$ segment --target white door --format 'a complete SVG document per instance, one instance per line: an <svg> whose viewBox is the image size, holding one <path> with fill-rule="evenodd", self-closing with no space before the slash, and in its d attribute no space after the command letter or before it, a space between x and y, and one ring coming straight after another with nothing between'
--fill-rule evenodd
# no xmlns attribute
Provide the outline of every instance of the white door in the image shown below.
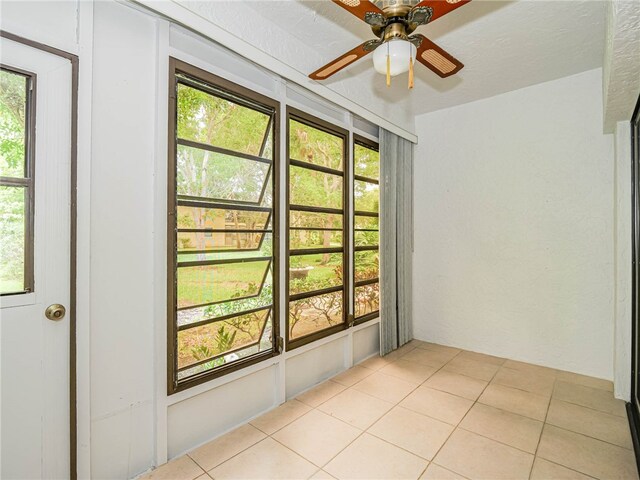
<svg viewBox="0 0 640 480"><path fill-rule="evenodd" d="M70 325L69 321L70 277L70 199L72 80L71 64L69 60L4 38L0 38L0 202L0 427L0 479L61 479L70 477ZM51 310L47 319L45 309L58 303L68 310L63 316L61 308Z"/></svg>

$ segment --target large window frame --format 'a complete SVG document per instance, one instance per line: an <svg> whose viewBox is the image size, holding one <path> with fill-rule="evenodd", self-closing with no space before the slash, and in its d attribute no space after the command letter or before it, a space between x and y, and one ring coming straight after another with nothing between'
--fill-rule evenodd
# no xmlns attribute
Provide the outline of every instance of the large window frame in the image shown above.
<svg viewBox="0 0 640 480"><path fill-rule="evenodd" d="M167 391L169 395L265 360L279 354L279 208L280 120L280 102L252 91L213 74L171 57L169 61L168 199L167 210L167 254ZM272 251L270 257L262 257L264 262L269 259L262 285L270 267L272 274L272 296L271 309L267 316L271 315L271 348L228 364L220 365L181 380L178 377L178 336L181 329L177 323L178 301L178 236L177 220L178 206L193 206L236 210L261 211L265 208L243 200L235 200L229 203L212 202L205 198L201 203L197 198L179 199L177 188L177 154L178 144L189 147L190 142L178 138L177 109L177 93L178 83L185 83L184 78L189 79L188 86L219 97L222 91L233 102L242 105L243 98L251 109L260 104L271 112L272 158L266 179L270 173L272 194L271 211L262 228L261 246L266 235L267 225L271 222ZM217 147L207 146L221 154L242 158L242 154ZM224 320L225 316L188 325L192 328ZM197 262L182 262L180 266L188 268L190 263L201 265ZM266 181L262 189L261 198L267 188ZM223 264L225 260L217 260L216 264ZM249 257L240 261L254 261ZM266 135L261 150L268 140ZM242 310L243 314L256 313ZM230 354L235 350L230 350L224 354ZM252 156L248 160L258 160Z"/></svg>
<svg viewBox="0 0 640 480"><path fill-rule="evenodd" d="M285 325L285 343L287 352L297 348L344 330L350 327L349 301L349 282L351 266L349 242L350 223L349 212L350 186L349 175L350 157L349 152L350 148L349 131L291 106L287 106L286 113L286 180L287 184L286 195L286 254L285 279L287 291L286 300L287 307ZM342 257L342 286L293 294L290 293L290 256L320 253L340 253ZM343 145L342 153L343 163L341 172L318 165L291 158L290 151L290 137L292 120L342 139ZM292 250L290 245L291 217L291 210L311 213L334 214L342 215L343 222L342 229L342 248L335 247L297 250ZM341 209L335 209L327 207L292 205L290 188L291 166L299 167L342 177L343 192ZM342 321L338 324L322 329L294 339L290 338L290 303L297 300L314 297L324 294L337 292L342 290Z"/></svg>
<svg viewBox="0 0 640 480"><path fill-rule="evenodd" d="M24 173L22 177L10 177L0 176L0 187L17 188L24 188L24 266L23 281L24 289L17 291L0 293L0 296L11 296L25 294L34 292L35 286L34 257L34 229L35 207L35 145L36 123L36 94L37 74L0 63L0 69L11 74L20 76L25 78L25 144Z"/></svg>
<svg viewBox="0 0 640 480"><path fill-rule="evenodd" d="M359 287L378 284L380 286L380 270L378 266L378 276L371 279L357 281L355 277L356 273L356 262L357 252L370 251L375 251L380 252L380 215L379 211L376 213L368 211L356 210L355 191L355 184L353 189L353 252L353 264L352 268L353 276L353 292L352 307L354 319L354 325L358 325L379 317L380 312L379 309L360 316L356 316L356 304L357 300L356 289ZM378 245L356 246L356 232L361 231L374 231L369 229L356 229L356 216L375 218L378 220ZM356 151L356 145L375 151L379 153L379 144L360 135L354 134L352 145L352 155L354 167L353 178L354 185L356 181L380 186L380 180L359 175L355 173ZM380 288L378 286L378 305L381 305ZM378 210L380 210L380 200L378 203ZM380 160L377 168L380 169Z"/></svg>

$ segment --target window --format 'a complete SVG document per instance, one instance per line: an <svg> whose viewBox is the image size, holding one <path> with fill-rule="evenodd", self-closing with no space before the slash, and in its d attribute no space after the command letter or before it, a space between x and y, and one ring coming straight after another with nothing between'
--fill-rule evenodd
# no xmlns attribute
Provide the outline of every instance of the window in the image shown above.
<svg viewBox="0 0 640 480"><path fill-rule="evenodd" d="M35 76L2 66L0 70L0 294L7 295L31 292L34 288L33 267L33 220L34 176L33 153L35 125L35 104L34 100Z"/></svg>
<svg viewBox="0 0 640 480"><path fill-rule="evenodd" d="M170 114L168 223L169 229L168 293L169 311L169 394L260 360L277 353L277 265L277 199L278 103L179 61L171 59L172 79Z"/></svg>
<svg viewBox="0 0 640 480"><path fill-rule="evenodd" d="M287 348L291 349L330 334L346 327L347 288L344 279L348 277L348 252L346 245L348 226L346 211L347 186L346 177L346 147L348 135L346 131L289 107L288 114L288 252L287 278L289 295L287 323Z"/></svg>
<svg viewBox="0 0 640 480"><path fill-rule="evenodd" d="M356 323L369 320L379 315L380 290L379 279L379 191L380 163L378 145L363 138L355 136L353 155L354 161L354 315Z"/></svg>

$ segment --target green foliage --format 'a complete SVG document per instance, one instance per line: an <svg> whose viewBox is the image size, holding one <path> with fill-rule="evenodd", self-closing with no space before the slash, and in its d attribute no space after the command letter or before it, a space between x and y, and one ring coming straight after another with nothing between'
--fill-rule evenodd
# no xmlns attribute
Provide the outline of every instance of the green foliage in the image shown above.
<svg viewBox="0 0 640 480"><path fill-rule="evenodd" d="M11 177L23 177L25 161L25 130L26 108L26 77L3 70L0 70L0 176Z"/></svg>
<svg viewBox="0 0 640 480"><path fill-rule="evenodd" d="M0 69L0 176L15 177L23 177L25 173L25 124L26 102L26 81L25 77ZM22 291L24 286L25 212L25 187L0 186L0 293L9 293Z"/></svg>
<svg viewBox="0 0 640 480"><path fill-rule="evenodd" d="M354 150L354 174L356 175L378 180L379 179L380 171L379 152L368 148L358 144L356 144Z"/></svg>
<svg viewBox="0 0 640 480"><path fill-rule="evenodd" d="M220 352L225 352L231 350L233 346L236 337L237 331L230 332L226 331L225 326L221 325L218 329L216 338L217 350Z"/></svg>

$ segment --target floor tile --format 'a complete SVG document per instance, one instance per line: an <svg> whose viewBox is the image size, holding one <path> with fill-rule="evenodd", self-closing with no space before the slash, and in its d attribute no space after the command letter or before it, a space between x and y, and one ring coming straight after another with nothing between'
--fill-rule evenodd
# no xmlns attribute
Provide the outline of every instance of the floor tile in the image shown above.
<svg viewBox="0 0 640 480"><path fill-rule="evenodd" d="M448 354L444 354L440 352L437 352L420 348L416 348L402 357L403 360L409 361L425 365L427 365L439 368L451 360L451 356Z"/></svg>
<svg viewBox="0 0 640 480"><path fill-rule="evenodd" d="M593 478L580 473L557 464L550 462L539 457L535 458L530 480L590 480Z"/></svg>
<svg viewBox="0 0 640 480"><path fill-rule="evenodd" d="M504 367L524 372L531 373L539 375L544 375L554 377L556 376L557 370L548 367L507 359L503 365Z"/></svg>
<svg viewBox="0 0 640 480"><path fill-rule="evenodd" d="M311 407L297 400L293 399L283 404L250 422L254 426L265 433L269 435L277 431L311 410Z"/></svg>
<svg viewBox="0 0 640 480"><path fill-rule="evenodd" d="M196 478L195 480L211 480L211 478L207 473L203 473L203 474Z"/></svg>
<svg viewBox="0 0 640 480"><path fill-rule="evenodd" d="M476 352L467 351L463 351L456 357L458 358L470 360L502 366L506 360L505 358L494 356Z"/></svg>
<svg viewBox="0 0 640 480"><path fill-rule="evenodd" d="M539 441L543 426L542 422L499 409L478 403L476 403L463 419L458 427L533 454L536 450Z"/></svg>
<svg viewBox="0 0 640 480"><path fill-rule="evenodd" d="M337 454L362 433L362 431L318 410L313 410L272 435L273 438L321 468Z"/></svg>
<svg viewBox="0 0 640 480"><path fill-rule="evenodd" d="M545 424L537 454L540 457L588 475L603 479L633 479L637 477L634 453L630 450L550 425Z"/></svg>
<svg viewBox="0 0 640 480"><path fill-rule="evenodd" d="M432 351L441 353L448 356L450 359L454 357L460 353L461 349L453 347L447 346L426 342L425 342L417 346L420 348Z"/></svg>
<svg viewBox="0 0 640 480"><path fill-rule="evenodd" d="M553 425L578 433L579 433L629 449L633 448L630 433L628 420L622 417L605 413L588 408L558 400L554 398L551 402L547 416L547 423Z"/></svg>
<svg viewBox="0 0 640 480"><path fill-rule="evenodd" d="M453 425L457 425L474 403L470 400L426 387L421 386L400 403L400 406L431 417Z"/></svg>
<svg viewBox="0 0 640 480"><path fill-rule="evenodd" d="M354 385L352 388L380 399L388 402L397 403L405 397L419 385L414 382L409 382L405 380L378 372L376 372Z"/></svg>
<svg viewBox="0 0 640 480"><path fill-rule="evenodd" d="M338 375L331 378L331 381L335 382L348 387L353 385L373 373L374 372L370 369L356 365Z"/></svg>
<svg viewBox="0 0 640 480"><path fill-rule="evenodd" d="M445 423L401 407L395 407L368 429L368 433L372 434L421 457L431 460L453 431L454 427Z"/></svg>
<svg viewBox="0 0 640 480"><path fill-rule="evenodd" d="M507 480L528 479L534 456L516 449L473 433L457 429L452 435L434 459L435 463L469 478L478 478L498 480L503 479Z"/></svg>
<svg viewBox="0 0 640 480"><path fill-rule="evenodd" d="M458 356L446 364L443 368L443 370L465 375L487 381L491 380L500 367L494 364Z"/></svg>
<svg viewBox="0 0 640 480"><path fill-rule="evenodd" d="M489 384L478 400L478 402L537 420L544 421L546 414L549 401L548 397L543 396L513 388L495 384Z"/></svg>
<svg viewBox="0 0 640 480"><path fill-rule="evenodd" d="M427 468L424 474L420 478L419 480L467 480L463 476L453 472L433 463L431 463Z"/></svg>
<svg viewBox="0 0 640 480"><path fill-rule="evenodd" d="M555 377L548 375L539 375L534 373L521 371L503 367L496 374L492 381L494 383L515 388L550 397L552 393L555 380Z"/></svg>
<svg viewBox="0 0 640 480"><path fill-rule="evenodd" d="M334 480L335 478L323 470L320 470L314 474L309 480Z"/></svg>
<svg viewBox="0 0 640 480"><path fill-rule="evenodd" d="M562 381L556 381L553 397L567 402L572 403L626 418L626 409L623 401L614 398L612 393L605 390L579 385Z"/></svg>
<svg viewBox="0 0 640 480"><path fill-rule="evenodd" d="M297 396L296 399L314 408L346 389L344 385L329 380Z"/></svg>
<svg viewBox="0 0 640 480"><path fill-rule="evenodd" d="M358 364L358 366L375 370L379 370L393 361L383 357L376 355Z"/></svg>
<svg viewBox="0 0 640 480"><path fill-rule="evenodd" d="M261 431L248 423L238 428L209 442L189 453L189 456L195 460L204 470L208 471L222 463L235 455L264 439L267 436Z"/></svg>
<svg viewBox="0 0 640 480"><path fill-rule="evenodd" d="M391 363L380 370L381 373L397 377L410 382L419 383L423 382L439 369L438 367L412 362L401 359Z"/></svg>
<svg viewBox="0 0 640 480"><path fill-rule="evenodd" d="M393 403L387 402L354 389L350 388L342 392L318 407L319 410L358 428L364 430L373 424L395 405Z"/></svg>
<svg viewBox="0 0 640 480"><path fill-rule="evenodd" d="M319 468L298 455L286 447L271 438L267 438L229 460L211 471L211 475L215 480L240 479L260 479L264 480L273 479L305 479L311 477Z"/></svg>
<svg viewBox="0 0 640 480"><path fill-rule="evenodd" d="M423 459L373 436L365 433L343 451L327 465L324 469L337 478L342 480L351 479L361 479L365 480L384 479L394 480L409 479L417 479L429 463Z"/></svg>
<svg viewBox="0 0 640 480"><path fill-rule="evenodd" d="M557 380L585 386L609 391L613 393L613 382L607 380L565 371L558 371L556 375Z"/></svg>
<svg viewBox="0 0 640 480"><path fill-rule="evenodd" d="M417 348L416 345L408 344L406 344L393 351L396 352L401 356L405 355L416 348Z"/></svg>
<svg viewBox="0 0 640 480"><path fill-rule="evenodd" d="M441 370L429 378L424 384L425 386L450 393L459 396L472 400L476 400L488 384L486 381L455 373Z"/></svg>
<svg viewBox="0 0 640 480"><path fill-rule="evenodd" d="M201 476L205 471L186 455L185 455L160 466L142 477L138 480L193 480Z"/></svg>

